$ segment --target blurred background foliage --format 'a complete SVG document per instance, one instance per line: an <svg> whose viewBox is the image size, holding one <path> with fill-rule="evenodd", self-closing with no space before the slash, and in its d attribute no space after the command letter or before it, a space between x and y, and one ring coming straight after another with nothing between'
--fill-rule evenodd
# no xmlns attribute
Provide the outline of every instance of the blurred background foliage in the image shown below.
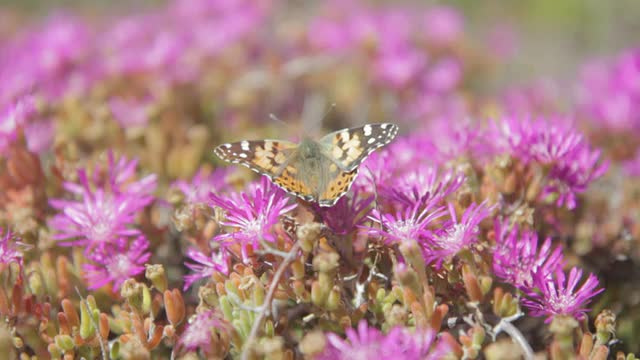
<svg viewBox="0 0 640 360"><path fill-rule="evenodd" d="M469 35L481 43L495 36L504 36L504 26L510 27L514 39L494 39L503 41L514 40L513 59L505 65L493 80L497 84L487 84L490 88L508 83L512 84L540 77L552 77L558 79L571 78L575 75L572 70L586 58L605 56L637 44L638 40L634 34L640 33L640 1L634 0L603 1L599 0L536 0L522 1L502 0L398 1L369 1L374 4L416 4L421 6L443 4L455 6L464 14ZM20 13L24 18L48 16L52 11L60 12L63 8L91 15L110 13L116 15L164 4L167 1L155 0L0 0L0 10ZM312 14L322 1L289 0L281 2L280 6L289 11ZM1 22L9 20L0 13Z"/></svg>

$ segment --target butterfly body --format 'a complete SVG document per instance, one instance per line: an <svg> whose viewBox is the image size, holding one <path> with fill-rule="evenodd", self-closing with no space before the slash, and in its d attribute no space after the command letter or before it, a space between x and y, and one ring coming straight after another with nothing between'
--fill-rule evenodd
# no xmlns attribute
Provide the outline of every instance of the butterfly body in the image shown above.
<svg viewBox="0 0 640 360"><path fill-rule="evenodd" d="M350 188L357 175L359 166L373 150L389 143L396 135L399 129L395 124L369 124L361 127L341 130L329 134L317 141L306 137L298 144L289 141L275 140L244 141L220 145L214 150L217 156L226 161L243 165L258 173L268 176L274 183L289 192L307 201L316 202L322 206L333 206Z"/></svg>

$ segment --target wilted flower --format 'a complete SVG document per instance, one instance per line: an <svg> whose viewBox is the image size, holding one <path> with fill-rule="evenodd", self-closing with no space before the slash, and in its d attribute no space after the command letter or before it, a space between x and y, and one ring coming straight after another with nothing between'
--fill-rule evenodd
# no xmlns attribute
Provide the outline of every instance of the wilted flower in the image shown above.
<svg viewBox="0 0 640 360"><path fill-rule="evenodd" d="M151 255L148 251L149 243L147 239L143 236L139 236L132 241L122 237L106 246L85 254L91 263L83 264L84 277L87 282L89 289L97 289L108 284L112 284L114 291L117 291L124 282L128 279L144 272L145 266Z"/></svg>
<svg viewBox="0 0 640 360"><path fill-rule="evenodd" d="M460 251L477 242L480 230L479 223L490 215L492 209L484 202L479 204L472 203L464 212L461 219L458 221L454 206L450 203L448 208L450 217L441 227L435 230L426 232L424 246L426 259L430 262L435 262L437 266Z"/></svg>
<svg viewBox="0 0 640 360"><path fill-rule="evenodd" d="M205 278L209 278L215 271L225 274L229 274L229 254L225 248L221 248L217 251L211 251L210 255L208 256L198 250L192 249L187 250L186 256L194 262L185 262L185 266L190 269L194 273L184 276L184 290L188 289L195 281Z"/></svg>
<svg viewBox="0 0 640 360"><path fill-rule="evenodd" d="M552 250L552 243L550 238L546 239L539 249L537 232L524 230L519 232L516 225L509 231L507 222L501 222L497 220L495 224L496 243L493 258L493 268L496 275L504 281L520 288L532 288L534 275L543 278L549 278L558 270L562 270L563 256L561 246Z"/></svg>
<svg viewBox="0 0 640 360"><path fill-rule="evenodd" d="M5 233L0 226L0 269L5 266L11 263L16 263L22 266L23 260L23 254L19 247L27 248L27 245L19 241L19 238L14 235L11 231L7 229Z"/></svg>
<svg viewBox="0 0 640 360"><path fill-rule="evenodd" d="M285 214L295 208L296 204L289 205L289 199L284 191L276 186L266 177L262 177L260 185L254 187L246 193L224 197L211 193L210 197L212 205L216 206L226 211L226 219L221 224L232 228L236 231L215 236L214 240L227 244L238 243L243 245L243 258L247 259L244 250L244 246L249 245L256 249L260 246L261 241L275 242L272 226L278 223L280 216Z"/></svg>
<svg viewBox="0 0 640 360"><path fill-rule="evenodd" d="M212 351L212 337L217 332L231 332L231 326L222 317L219 313L213 310L207 310L196 314L191 318L185 330L180 336L177 346L178 348L188 352L201 350L205 353Z"/></svg>
<svg viewBox="0 0 640 360"><path fill-rule="evenodd" d="M346 329L346 340L333 333L327 334L328 345L318 359L354 359L361 360L392 359L405 359L409 360L422 359L439 359L446 355L450 350L447 344L441 341L434 343L436 333L432 330L417 330L413 333L402 327L394 327L386 334L381 333L378 329L368 326L365 320L361 320L356 330L350 328Z"/></svg>
<svg viewBox="0 0 640 360"><path fill-rule="evenodd" d="M549 323L555 315L568 315L578 319L582 319L584 315L589 309L584 307L590 300L605 289L597 288L599 284L598 279L593 274L589 274L586 280L577 288L578 284L582 277L582 270L575 267L570 270L568 280L563 270L557 270L552 278L543 273L534 275L534 285L540 292L533 290L526 290L527 298L522 300L523 305L529 309L532 316L547 316L545 322Z"/></svg>

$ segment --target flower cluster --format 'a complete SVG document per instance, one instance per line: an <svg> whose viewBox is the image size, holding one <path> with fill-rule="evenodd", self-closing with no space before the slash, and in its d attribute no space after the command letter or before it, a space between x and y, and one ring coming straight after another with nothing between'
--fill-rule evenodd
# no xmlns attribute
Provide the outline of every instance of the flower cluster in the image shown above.
<svg viewBox="0 0 640 360"><path fill-rule="evenodd" d="M107 156L106 167L96 167L91 173L84 169L79 169L77 175L79 183L65 182L62 187L75 197L71 199L59 198L50 200L50 205L60 212L50 220L50 226L57 232L54 236L61 246L79 246L85 248L85 255L94 263L85 265L86 277L93 289L111 282L116 291L126 279L144 271L142 265L151 257L147 251L148 241L136 226L136 216L153 201L153 194L156 184L156 176L150 175L135 181L136 160L129 161L123 157L117 159L111 151Z"/></svg>
<svg viewBox="0 0 640 360"><path fill-rule="evenodd" d="M413 333L403 327L395 327L385 334L381 333L378 329L370 327L364 320L358 324L357 329L346 329L346 340L334 333L327 334L328 346L318 359L384 359L388 358L407 359L441 359L451 351L445 341L436 341L435 334L432 330L417 330Z"/></svg>

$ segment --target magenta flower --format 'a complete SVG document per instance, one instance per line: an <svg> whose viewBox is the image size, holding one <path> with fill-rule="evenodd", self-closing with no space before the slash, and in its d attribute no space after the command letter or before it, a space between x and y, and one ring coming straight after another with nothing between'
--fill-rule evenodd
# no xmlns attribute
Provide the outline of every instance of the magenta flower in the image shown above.
<svg viewBox="0 0 640 360"><path fill-rule="evenodd" d="M14 235L11 231L7 229L5 233L0 226L0 269L5 266L11 263L15 263L22 266L23 262L23 254L20 248L25 249L29 248L30 246L19 241L20 239Z"/></svg>
<svg viewBox="0 0 640 360"><path fill-rule="evenodd" d="M85 254L91 263L83 264L84 277L87 282L89 289L98 289L108 284L112 284L114 291L118 291L122 284L128 279L136 276L142 273L145 269L145 263L147 263L151 255L148 250L149 244L148 240L144 236L140 236L131 241L125 238L120 238L110 243L108 247L100 248Z"/></svg>
<svg viewBox="0 0 640 360"><path fill-rule="evenodd" d="M240 194L233 194L224 198L213 193L210 194L211 204L226 211L226 220L220 224L231 228L236 231L215 236L214 240L227 244L238 243L243 245L243 259L247 258L244 246L249 245L255 249L259 248L261 241L274 242L273 226L278 223L280 217L295 208L296 204L289 205L289 199L285 192L276 186L266 177L262 177L260 184L254 187L247 192Z"/></svg>
<svg viewBox="0 0 640 360"><path fill-rule="evenodd" d="M184 290L186 290L197 280L210 277L216 271L221 273L228 274L230 269L229 264L229 254L225 248L220 248L218 252L211 251L210 255L208 256L198 250L192 249L187 250L186 256L194 262L185 262L185 266L194 273L184 276Z"/></svg>
<svg viewBox="0 0 640 360"><path fill-rule="evenodd" d="M83 168L78 171L79 184L68 182L63 183L64 188L76 196L78 200L54 199L49 200L51 206L60 212L51 218L50 226L58 232L53 237L63 246L85 246L87 253L97 247L102 247L119 238L133 236L141 233L133 227L136 215L154 199L150 193L156 188L155 175L150 175L137 181L132 179L135 174L136 160L129 162L123 157L117 163L110 152L106 170L98 168L93 172L91 182Z"/></svg>
<svg viewBox="0 0 640 360"><path fill-rule="evenodd" d="M591 121L596 127L617 132L631 132L637 135L640 130L640 88L638 84L640 80L640 49L635 48L624 52L611 62L600 61L588 63L582 70L580 85L578 89L577 99L578 107L584 118Z"/></svg>
<svg viewBox="0 0 640 360"><path fill-rule="evenodd" d="M383 53L379 57L375 62L373 69L373 73L376 79L382 84L398 90L408 85L424 67L426 62L425 56L420 52L407 46L408 48L398 49Z"/></svg>
<svg viewBox="0 0 640 360"><path fill-rule="evenodd" d="M450 352L449 346L443 341L435 342L436 333L431 329L417 330L413 333L402 327L394 327L386 334L381 333L378 329L368 326L365 320L361 320L356 330L350 328L346 329L346 339L342 339L339 335L332 333L327 334L328 343L324 351L317 359L347 359L368 360L385 359L430 360L441 359Z"/></svg>
<svg viewBox="0 0 640 360"><path fill-rule="evenodd" d="M411 206L393 213L381 213L375 208L369 218L381 226L380 228L370 227L363 227L368 229L370 235L379 236L388 244L406 241L418 241L422 238L426 231L427 226L434 220L440 217L444 214L443 208L436 207L436 203L430 199L424 198L416 202Z"/></svg>
<svg viewBox="0 0 640 360"><path fill-rule="evenodd" d="M96 169L93 174L92 181L96 186L108 186L115 193L126 193L131 195L137 197L139 201L148 204L154 199L151 194L155 191L157 184L157 176L153 174L148 175L136 181L136 169L138 164L138 160L134 159L130 161L124 156L120 157L117 161L112 151L107 152L107 165L106 169Z"/></svg>
<svg viewBox="0 0 640 360"><path fill-rule="evenodd" d="M175 181L171 186L181 191L185 196L185 202L193 204L206 203L209 201L209 195L211 192L220 193L228 188L227 177L230 172L229 168L218 168L211 172L208 173L202 169L198 170L189 183L188 181L181 180Z"/></svg>
<svg viewBox="0 0 640 360"><path fill-rule="evenodd" d="M446 260L455 255L462 250L477 242L480 230L479 226L480 222L490 215L492 208L487 206L486 201L478 205L474 203L467 208L458 222L454 206L450 203L448 207L450 219L445 222L442 227L435 230L425 232L425 240L423 244L426 258L428 262L434 262L438 267Z"/></svg>
<svg viewBox="0 0 640 360"><path fill-rule="evenodd" d="M37 154L42 154L50 150L53 144L55 131L54 126L54 122L50 119L45 119L38 121L34 121L25 126L24 130L24 134L28 150Z"/></svg>
<svg viewBox="0 0 640 360"><path fill-rule="evenodd" d="M451 58L446 58L440 60L428 69L427 72L423 78L423 84L427 90L439 93L447 93L453 91L458 85L462 77L463 70L459 60Z"/></svg>
<svg viewBox="0 0 640 360"><path fill-rule="evenodd" d="M460 188L465 181L465 177L463 173L456 174L450 170L439 175L436 167L426 166L418 166L398 176L394 184L382 187L378 190L380 196L393 202L401 203L406 206L410 206L425 197L437 202L442 200Z"/></svg>
<svg viewBox="0 0 640 360"><path fill-rule="evenodd" d="M133 227L136 214L147 204L127 194L119 195L107 193L102 189L92 191L88 188L88 184L83 185L87 187L82 195L82 199L77 201L73 200L55 199L50 200L50 205L60 212L53 217L49 225L58 232L53 237L57 240L61 240L60 246L82 246L87 248L87 252L116 240L117 238L138 235L139 231Z"/></svg>
<svg viewBox="0 0 640 360"><path fill-rule="evenodd" d="M371 209L370 206L374 200L374 196L362 196L360 190L355 189L350 196L343 196L334 206L327 208L318 206L314 204L315 211L319 213L323 219L325 224L335 233L341 235L345 235L350 233L362 225L366 221Z"/></svg>
<svg viewBox="0 0 640 360"><path fill-rule="evenodd" d="M449 45L457 40L462 34L464 23L463 19L459 12L453 8L445 6L431 8L424 16L424 36L432 43L440 46Z"/></svg>
<svg viewBox="0 0 640 360"><path fill-rule="evenodd" d="M635 154L634 158L623 163L623 169L625 173L629 176L634 177L640 177L640 149L638 149Z"/></svg>
<svg viewBox="0 0 640 360"><path fill-rule="evenodd" d="M112 114L114 118L123 129L134 128L138 128L146 126L149 120L152 104L153 106L153 99L149 98L138 100L126 100L122 98L111 98L108 103Z"/></svg>
<svg viewBox="0 0 640 360"><path fill-rule="evenodd" d="M598 279L593 274L589 274L586 280L578 287L577 287L582 277L582 270L575 267L570 270L568 280L563 270L557 270L553 277L549 278L546 274L535 274L534 279L534 284L540 292L529 290L525 291L527 297L522 300L523 305L529 309L531 315L536 317L547 316L546 323L550 322L555 315L568 315L580 320L589 309L584 307L590 300L605 289L597 288L599 284Z"/></svg>
<svg viewBox="0 0 640 360"><path fill-rule="evenodd" d="M228 322L224 320L219 312L212 310L208 310L196 314L190 318L185 330L180 336L176 347L186 352L197 351L199 350L206 353L215 349L211 348L212 343L211 339L214 334L221 331L227 332L231 331L231 326Z"/></svg>
<svg viewBox="0 0 640 360"><path fill-rule="evenodd" d="M503 222L496 220L495 228L496 243L493 256L493 268L496 275L504 281L516 287L530 289L533 285L534 274L542 278L549 278L557 271L562 269L563 263L563 256L561 247L556 247L552 251L552 243L550 238L546 239L540 248L536 231L519 231L516 225L509 231L507 222Z"/></svg>
<svg viewBox="0 0 640 360"><path fill-rule="evenodd" d="M3 108L0 108L0 154L5 153L9 145L18 139L18 131L26 126L29 119L34 113L35 109L32 97L26 96L19 100L11 103Z"/></svg>
<svg viewBox="0 0 640 360"><path fill-rule="evenodd" d="M545 186L541 195L544 198L551 196L557 197L556 206L566 205L570 210L576 207L576 194L584 192L589 184L604 174L608 167L608 162L601 160L601 152L597 150L592 150L589 144L584 140L584 136L575 130L561 118L552 118L550 122L543 119L535 121L529 121L525 119L507 118L497 124L491 137L495 141L497 150L506 152L526 163L536 162L549 168Z"/></svg>

